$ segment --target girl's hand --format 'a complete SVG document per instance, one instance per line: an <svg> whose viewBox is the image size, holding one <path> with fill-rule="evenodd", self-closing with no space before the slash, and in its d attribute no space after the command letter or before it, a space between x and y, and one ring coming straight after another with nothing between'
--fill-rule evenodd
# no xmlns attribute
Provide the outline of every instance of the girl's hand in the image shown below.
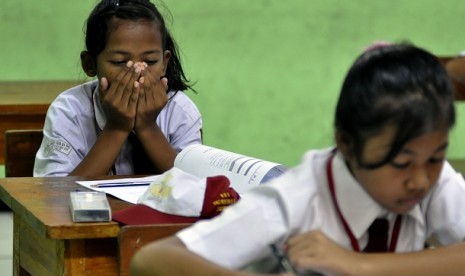
<svg viewBox="0 0 465 276"><path fill-rule="evenodd" d="M298 271L303 271L310 270L317 271L321 273L328 273L332 275L349 275L356 270L355 266L360 263L357 259L358 253L344 249L335 243L322 233L319 231L311 231L306 233L300 234L293 237L288 240L288 255L292 264L296 267Z"/></svg>
<svg viewBox="0 0 465 276"><path fill-rule="evenodd" d="M140 86L140 90L139 99L137 105L137 114L134 128L137 133L145 129L149 128L153 128L155 124L154 121L157 117L168 101L167 91L168 87L168 81L166 77L162 77L161 79L158 79L154 76L147 70L143 70L141 76L139 80Z"/></svg>
<svg viewBox="0 0 465 276"><path fill-rule="evenodd" d="M107 79L104 76L100 81L100 88L103 108L107 118L106 128L109 128L129 132L134 128L137 108L137 104L139 97L139 85L138 80L141 74L141 68L135 67L133 62L129 61L122 69L120 73L116 77L113 82L109 84Z"/></svg>

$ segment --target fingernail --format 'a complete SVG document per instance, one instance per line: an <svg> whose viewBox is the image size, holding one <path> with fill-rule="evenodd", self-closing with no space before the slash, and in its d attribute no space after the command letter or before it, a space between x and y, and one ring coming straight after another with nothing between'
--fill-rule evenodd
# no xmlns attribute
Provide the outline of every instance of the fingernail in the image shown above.
<svg viewBox="0 0 465 276"><path fill-rule="evenodd" d="M136 89L139 88L139 83L140 82L136 81L134 82L134 86Z"/></svg>
<svg viewBox="0 0 465 276"><path fill-rule="evenodd" d="M141 77L139 80L139 81L142 85L144 82L144 77Z"/></svg>
<svg viewBox="0 0 465 276"><path fill-rule="evenodd" d="M126 65L128 67L132 67L133 66L133 62L132 61L128 61Z"/></svg>

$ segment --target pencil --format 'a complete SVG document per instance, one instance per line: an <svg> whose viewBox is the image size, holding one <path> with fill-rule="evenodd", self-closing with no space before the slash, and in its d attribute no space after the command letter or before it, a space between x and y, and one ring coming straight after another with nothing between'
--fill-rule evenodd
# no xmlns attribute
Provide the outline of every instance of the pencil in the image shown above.
<svg viewBox="0 0 465 276"><path fill-rule="evenodd" d="M291 264L288 258L286 253L281 250L276 244L270 244L270 247L273 253L278 260L281 267L284 271L285 272L290 272L297 275L296 271Z"/></svg>
<svg viewBox="0 0 465 276"><path fill-rule="evenodd" d="M144 181L142 182L120 182L106 183L94 184L90 185L91 187L98 188L103 188L120 187L124 187L143 186L147 186L151 184L151 182Z"/></svg>

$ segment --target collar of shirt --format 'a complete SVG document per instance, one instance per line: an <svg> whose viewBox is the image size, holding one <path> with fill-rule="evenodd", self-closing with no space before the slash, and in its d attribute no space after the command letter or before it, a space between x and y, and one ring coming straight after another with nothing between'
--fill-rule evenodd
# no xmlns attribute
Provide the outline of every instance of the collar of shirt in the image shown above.
<svg viewBox="0 0 465 276"><path fill-rule="evenodd" d="M349 225L351 230L356 238L360 239L375 219L379 217L386 217L390 220L391 228L396 216L395 214L390 213L376 202L363 188L353 176L349 170L341 153L338 151L332 161L333 163L333 175L337 200L343 216ZM410 211L406 214L417 220L420 224L424 224L424 219L418 204Z"/></svg>
<svg viewBox="0 0 465 276"><path fill-rule="evenodd" d="M99 91L98 80L96 80L95 83L95 87L93 91L93 101L95 116L96 121L100 131L102 131L104 128L106 124L106 119L100 99L100 95Z"/></svg>

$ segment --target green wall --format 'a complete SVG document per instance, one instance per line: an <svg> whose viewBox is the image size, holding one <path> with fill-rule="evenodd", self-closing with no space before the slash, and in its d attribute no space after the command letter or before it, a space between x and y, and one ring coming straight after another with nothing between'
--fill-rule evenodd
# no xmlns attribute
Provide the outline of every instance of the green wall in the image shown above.
<svg viewBox="0 0 465 276"><path fill-rule="evenodd" d="M354 59L364 47L376 40L402 41L408 40L439 55L454 55L465 49L464 21L465 7L463 0L327 0L323 1L309 0L164 0L164 14L170 11L169 23L180 47L186 71L199 93L191 94L204 116L205 144L293 166L299 162L303 152L310 148L318 148L332 145L332 116L342 79ZM96 1L82 0L77 1L51 0L36 1L24 0L0 0L0 57L1 63L0 80L48 80L61 79L84 80L85 76L80 69L79 54L83 47L82 24ZM465 106L461 103L458 107L459 120L451 138L450 157L465 157L465 145L462 141L465 136Z"/></svg>

